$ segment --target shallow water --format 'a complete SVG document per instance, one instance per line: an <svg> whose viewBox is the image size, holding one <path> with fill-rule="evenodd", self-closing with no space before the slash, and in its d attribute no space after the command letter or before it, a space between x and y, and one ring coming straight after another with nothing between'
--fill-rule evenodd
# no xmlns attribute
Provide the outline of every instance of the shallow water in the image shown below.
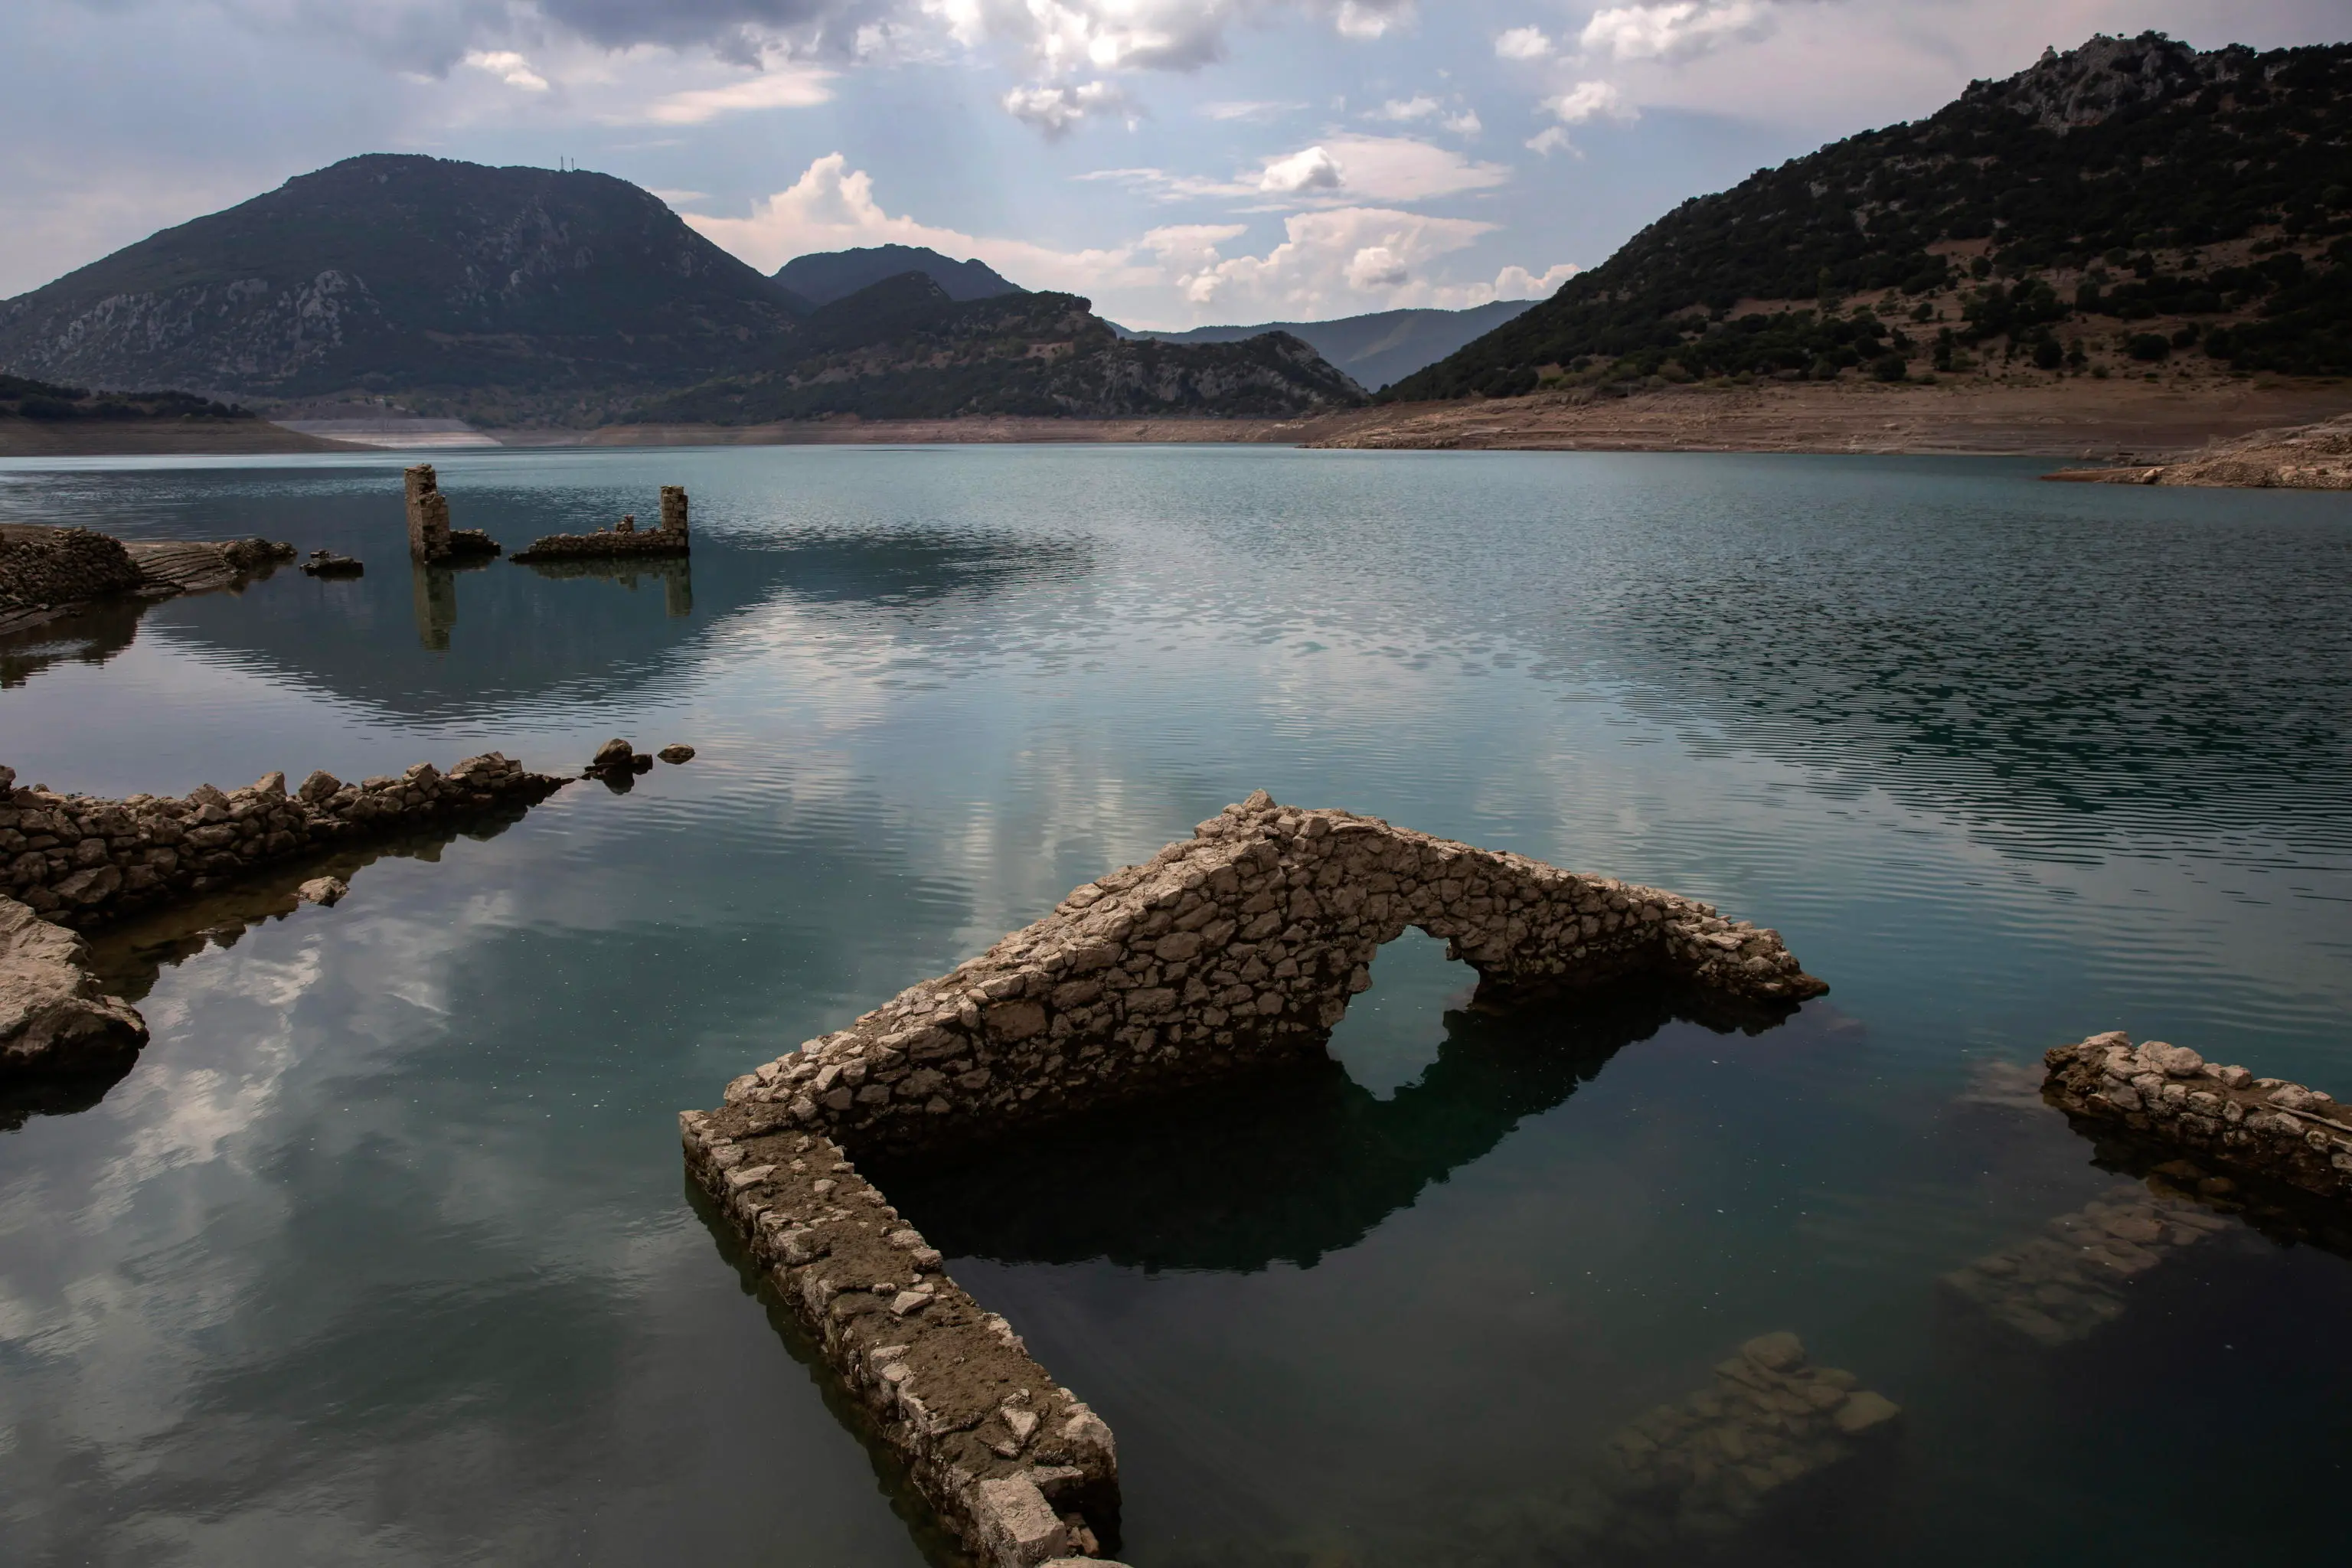
<svg viewBox="0 0 2352 1568"><path fill-rule="evenodd" d="M2324 1500L2343 1484L2352 1262L2240 1230L2130 1281L2118 1321L2055 1351L2001 1338L1934 1282L2115 1185L2088 1146L1997 1068L2109 1026L2352 1093L2352 505L2340 497L2045 486L2011 461L1119 448L835 448L439 456L457 520L508 542L651 506L658 483L688 485L699 532L690 571L562 577L512 565L417 575L403 561L395 458L0 465L0 515L184 538L260 532L366 558L360 581L271 580L0 647L0 756L29 782L112 795L325 767L347 778L492 747L561 770L611 734L701 748L622 796L575 785L506 832L365 867L346 902L152 954L151 1048L94 1106L17 1104L0 1137L0 1529L26 1561L635 1562L667 1553L808 1565L945 1560L685 1193L672 1112L713 1103L727 1078L968 956L1107 867L1139 858L1252 788L1675 889L1777 928L1833 993L1763 1034L1717 1033L1650 997L1496 1020L1461 1011L1468 973L1412 936L1390 948L1332 1047L1338 1066L890 1178L898 1204L1119 1436L1132 1563L1567 1562L1556 1509L1603 1439L1759 1332L1786 1329L1906 1408L1885 1453L1725 1549L1738 1562L2187 1562L2334 1547Z"/></svg>

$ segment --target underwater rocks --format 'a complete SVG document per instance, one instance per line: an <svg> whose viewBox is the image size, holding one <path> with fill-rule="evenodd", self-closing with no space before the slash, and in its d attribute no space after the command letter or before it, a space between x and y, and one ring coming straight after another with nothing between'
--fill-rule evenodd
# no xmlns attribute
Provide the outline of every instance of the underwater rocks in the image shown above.
<svg viewBox="0 0 2352 1568"><path fill-rule="evenodd" d="M968 1550L992 1568L1035 1568L1051 1561L1094 1557L1115 1537L1118 1499L1116 1447L1108 1426L1035 1362L1005 1319L983 1310L942 1271L940 1255L861 1176L837 1143L730 1109L679 1116L688 1170L746 1241L756 1266L821 1348L826 1362L908 1469L915 1485Z"/></svg>
<svg viewBox="0 0 2352 1568"><path fill-rule="evenodd" d="M1576 989L1637 976L1771 1012L1828 990L1802 970L1775 932L1722 918L1712 907L1662 891L1440 839L1341 811L1280 806L1261 790L1152 858L1076 889L1053 913L943 976L919 984L845 1029L812 1041L729 1085L726 1100L854 1145L921 1146L1231 1077L1237 1068L1318 1053L1352 995L1366 989L1377 949L1414 925L1441 939L1488 984L1521 991Z"/></svg>
<svg viewBox="0 0 2352 1568"><path fill-rule="evenodd" d="M304 574L316 577L342 578L362 576L364 572L363 563L355 558L341 555L322 549L311 552L299 565Z"/></svg>
<svg viewBox="0 0 2352 1568"><path fill-rule="evenodd" d="M1587 1546L1605 1555L1612 1551L1649 1551L1725 1540L1792 1487L1846 1461L1893 1435L1900 1408L1846 1371L1811 1366L1799 1336L1783 1331L1752 1339L1715 1368L1715 1384L1675 1405L1661 1405L1611 1437L1596 1475L1600 1496L1577 1512Z"/></svg>
<svg viewBox="0 0 2352 1568"><path fill-rule="evenodd" d="M429 763L416 764L399 776L372 777L352 785L317 771L290 793L281 773L232 793L205 784L184 798L139 795L120 801L16 787L14 770L0 766L0 889L57 924L89 930L143 909L205 893L266 866L320 849L479 814L510 803L535 804L567 782L529 771L497 752L466 759L445 774Z"/></svg>
<svg viewBox="0 0 2352 1568"><path fill-rule="evenodd" d="M2352 1197L2352 1111L2322 1091L2273 1078L2256 1078L2244 1067L2210 1064L2190 1048L2151 1040L2135 1047L2126 1035L2116 1031L2046 1052L2045 1097L2077 1117L2121 1124L2142 1140L2191 1152L2201 1161L2340 1202Z"/></svg>
<svg viewBox="0 0 2352 1568"><path fill-rule="evenodd" d="M125 1003L104 994L89 969L88 946L75 932L40 919L33 910L15 900L0 896L0 1073L31 1070L68 1072L102 1067L134 1056L148 1039L148 1030L139 1014Z"/></svg>
<svg viewBox="0 0 2352 1568"><path fill-rule="evenodd" d="M1950 1296L1982 1312L1992 1324L2047 1349L2081 1340L2125 1314L2127 1282L2230 1228L2230 1222L2188 1198L2126 1182L2081 1207L2049 1220L2044 1233L1980 1258L1941 1277L1938 1283Z"/></svg>

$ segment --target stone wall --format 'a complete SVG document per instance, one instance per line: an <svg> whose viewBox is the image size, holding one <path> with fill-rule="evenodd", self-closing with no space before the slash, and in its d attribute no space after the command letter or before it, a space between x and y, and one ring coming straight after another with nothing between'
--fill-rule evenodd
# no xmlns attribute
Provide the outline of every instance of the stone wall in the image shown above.
<svg viewBox="0 0 2352 1568"><path fill-rule="evenodd" d="M446 497L438 490L436 471L432 465L415 465L404 470L405 508L410 553L414 562L430 565L455 560L488 558L501 553L501 547L482 530L453 530Z"/></svg>
<svg viewBox="0 0 2352 1568"><path fill-rule="evenodd" d="M1827 987L1803 972L1777 936L1672 894L1429 837L1340 811L1285 808L1259 791L1152 858L1076 889L1051 915L854 1023L733 1081L719 1110L681 1115L688 1164L824 1346L835 1372L863 1396L939 1513L986 1563L1023 1568L1071 1549L1086 1556L1114 1542L1118 1473L1108 1429L1019 1351L1019 1340L939 1272L939 1258L852 1169L846 1154L937 1146L1319 1055L1381 945L1414 925L1441 939L1494 990L1524 993L1585 988L1637 977L1758 1011L1785 1011ZM1007 1387L1045 1403L1006 1404Z"/></svg>
<svg viewBox="0 0 2352 1568"><path fill-rule="evenodd" d="M1995 1250L1940 1277L1938 1283L1951 1297L1978 1310L1993 1326L2046 1349L2083 1339L2125 1314L2127 1281L2226 1230L2229 1223L2187 1195L2153 1190L2138 1183L2126 1183L2082 1206L2048 1220L2043 1232Z"/></svg>
<svg viewBox="0 0 2352 1568"><path fill-rule="evenodd" d="M840 1146L814 1133L767 1131L739 1108L711 1113L682 1112L681 1132L689 1171L744 1238L759 1268L798 1318L885 1438L908 1465L915 1484L949 1526L986 1563L1024 1568L1076 1554L1092 1557L1117 1540L1117 1457L1108 1426L1033 1359L1007 1321L983 1310L942 1272L940 1257L856 1170Z"/></svg>
<svg viewBox="0 0 2352 1568"><path fill-rule="evenodd" d="M690 553L688 494L681 486L664 486L660 492L660 526L653 531L638 530L634 514L623 517L612 529L587 534L559 534L541 537L512 559L524 563L559 560L679 556Z"/></svg>
<svg viewBox="0 0 2352 1568"><path fill-rule="evenodd" d="M121 542L105 534L81 528L60 529L29 525L0 525L0 632L31 626L86 602L139 591L144 584L141 572Z"/></svg>
<svg viewBox="0 0 2352 1568"><path fill-rule="evenodd" d="M2194 1152L2206 1162L2336 1200L2352 1198L2352 1110L2318 1090L2274 1078L2256 1078L2244 1067L2210 1064L2190 1048L2151 1040L2135 1047L2127 1036L2117 1031L2046 1052L2045 1098L2075 1116L2118 1123L2143 1138Z"/></svg>
<svg viewBox="0 0 2352 1568"><path fill-rule="evenodd" d="M1413 833L1344 811L1285 808L1261 792L1197 827L1194 837L1076 890L1051 914L941 977L916 985L869 1015L734 1080L725 1097L782 1124L824 1131L853 1147L930 1145L953 1133L984 1133L1229 1075L1237 1066L1319 1052L1351 995L1366 988L1375 951L1412 925L1441 939L1494 990L1575 989L1637 974L1765 1008L1785 1008L1828 988L1802 971L1775 932L1722 918L1712 907L1665 892Z"/></svg>
<svg viewBox="0 0 2352 1568"><path fill-rule="evenodd" d="M183 798L140 795L120 801L14 786L15 770L0 766L0 889L57 924L89 929L173 900L205 893L252 870L332 846L488 811L503 804L541 800L569 781L531 773L497 752L466 759L445 774L429 763L418 763L398 777L372 777L352 785L317 771L290 793L282 773L271 773L247 788L226 793L207 784Z"/></svg>

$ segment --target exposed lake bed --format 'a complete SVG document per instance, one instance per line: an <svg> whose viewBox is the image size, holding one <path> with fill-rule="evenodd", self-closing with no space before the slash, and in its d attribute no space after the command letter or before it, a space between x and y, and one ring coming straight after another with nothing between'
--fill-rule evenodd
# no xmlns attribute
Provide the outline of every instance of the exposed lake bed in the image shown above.
<svg viewBox="0 0 2352 1568"><path fill-rule="evenodd" d="M1643 1413L1691 1396L1741 1344L1780 1331L1903 1408L1902 1432L1849 1484L1722 1544L1738 1561L2192 1559L2224 1543L2307 1550L2321 1523L2245 1519L2223 1501L2233 1485L2315 1492L2340 1478L2342 1258L2261 1238L2180 1247L2108 1324L2056 1352L1984 1331L1937 1278L2100 1203L2117 1183L2055 1111L1979 1091L1978 1071L2110 1026L2341 1086L2348 938L2347 510L2341 498L2044 488L2033 465L1994 461L965 448L436 454L466 521L529 539L683 479L697 504L691 574L387 573L163 603L132 630L40 655L0 700L5 758L22 776L90 794L173 793L298 764L352 777L486 749L569 769L611 734L692 736L700 755L617 796L569 789L499 835L376 865L331 914L309 908L160 971L142 1003L155 1042L99 1103L0 1134L0 1510L37 1555L202 1561L268 1555L631 1561L660 1549L793 1563L912 1562L947 1548L793 1356L678 1182L674 1110L971 954L1256 788L1689 895L1780 932L1835 990L1778 1027L1743 1035L1638 1002L1491 1020L1459 1005L1468 972L1399 941L1339 1029L1329 1070L1148 1119L1055 1133L1049 1171L1012 1149L882 1183L966 1286L1119 1434L1126 1562L1549 1562L1560 1500ZM7 511L140 537L264 535L397 560L398 459L336 457L0 470ZM2207 1489L2126 1499L2092 1479L2144 1455L2152 1430Z"/></svg>

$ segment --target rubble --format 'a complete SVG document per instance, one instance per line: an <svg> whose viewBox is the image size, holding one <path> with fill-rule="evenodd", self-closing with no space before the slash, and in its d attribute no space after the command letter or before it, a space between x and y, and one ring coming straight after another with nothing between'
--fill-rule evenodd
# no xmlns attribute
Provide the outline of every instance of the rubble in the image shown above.
<svg viewBox="0 0 2352 1568"><path fill-rule="evenodd" d="M639 531L634 515L624 516L613 528L586 534L559 534L543 536L511 559L523 563L586 558L682 556L690 553L688 496L682 486L663 486L660 492L660 526L651 531Z"/></svg>

